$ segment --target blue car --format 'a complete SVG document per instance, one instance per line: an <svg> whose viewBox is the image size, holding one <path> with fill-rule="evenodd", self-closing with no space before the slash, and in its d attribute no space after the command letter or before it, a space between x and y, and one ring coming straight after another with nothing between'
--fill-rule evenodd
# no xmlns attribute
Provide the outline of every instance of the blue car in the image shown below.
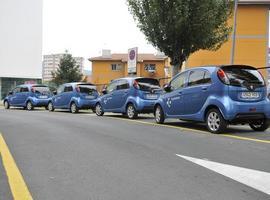
<svg viewBox="0 0 270 200"><path fill-rule="evenodd" d="M121 113L127 115L128 118L133 119L137 117L139 113L152 113L154 108L155 103L158 98L162 92L162 90L159 85L159 81L152 78L148 78L130 77L128 78L124 78L113 80L103 92L104 95L100 97L96 105L95 111L98 116L102 116L106 112Z"/></svg>
<svg viewBox="0 0 270 200"><path fill-rule="evenodd" d="M267 96L267 90L265 82L259 71L254 67L242 65L232 65L228 66L223 66L201 67L191 69L176 75L168 85L164 87L165 93L161 96L156 104L154 109L155 119L157 123L163 123L166 118L177 118L182 120L191 121L205 122L209 131L213 133L220 133L224 131L229 124L249 124L252 129L256 131L264 131L269 127L270 109L270 102Z"/></svg>
<svg viewBox="0 0 270 200"><path fill-rule="evenodd" d="M71 113L75 113L79 112L80 109L94 109L97 101L98 96L99 96L95 85L87 83L67 83L60 86L59 87L55 93L54 91L54 96L50 98L48 106L48 110L52 112L56 109L69 109Z"/></svg>
<svg viewBox="0 0 270 200"><path fill-rule="evenodd" d="M48 103L51 96L51 93L49 87L45 85L33 84L27 84L23 85L20 85L16 87L11 91L10 91L8 95L4 100L4 105L5 109L9 109L11 105L12 106L17 107L22 107L28 110L33 110L35 106L36 107L45 107L47 110Z"/></svg>

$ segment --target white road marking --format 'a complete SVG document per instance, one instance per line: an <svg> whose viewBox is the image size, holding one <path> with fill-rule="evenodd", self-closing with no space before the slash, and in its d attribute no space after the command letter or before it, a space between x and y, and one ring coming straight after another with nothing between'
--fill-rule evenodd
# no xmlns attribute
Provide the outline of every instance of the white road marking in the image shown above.
<svg viewBox="0 0 270 200"><path fill-rule="evenodd" d="M270 173L262 171L258 171L256 170L239 167L226 164L219 163L211 161L194 158L177 154L176 155L184 159L204 167L217 173L223 175L241 183L260 191L270 195Z"/></svg>

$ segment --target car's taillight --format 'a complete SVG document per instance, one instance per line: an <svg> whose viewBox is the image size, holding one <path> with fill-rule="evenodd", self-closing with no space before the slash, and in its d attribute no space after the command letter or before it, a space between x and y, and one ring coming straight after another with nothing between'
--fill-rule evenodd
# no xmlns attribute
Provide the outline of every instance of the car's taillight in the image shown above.
<svg viewBox="0 0 270 200"><path fill-rule="evenodd" d="M133 85L135 89L139 89L139 85L137 81L135 80L133 84Z"/></svg>
<svg viewBox="0 0 270 200"><path fill-rule="evenodd" d="M220 80L225 84L229 84L230 83L228 78L225 72L221 69L220 68L217 72L217 74Z"/></svg>

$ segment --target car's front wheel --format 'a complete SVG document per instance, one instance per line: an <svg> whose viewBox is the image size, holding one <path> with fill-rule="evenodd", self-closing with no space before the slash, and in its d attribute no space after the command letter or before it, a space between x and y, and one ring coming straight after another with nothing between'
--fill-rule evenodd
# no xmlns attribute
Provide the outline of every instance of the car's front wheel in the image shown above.
<svg viewBox="0 0 270 200"><path fill-rule="evenodd" d="M268 129L270 125L269 121L265 119L263 120L261 120L257 122L251 123L248 125L255 131L257 131L262 132Z"/></svg>
<svg viewBox="0 0 270 200"><path fill-rule="evenodd" d="M53 112L54 111L54 107L52 102L49 102L48 106L47 107L50 112Z"/></svg>
<svg viewBox="0 0 270 200"><path fill-rule="evenodd" d="M34 108L34 107L31 101L28 101L26 105L26 109L29 111L33 110Z"/></svg>
<svg viewBox="0 0 270 200"><path fill-rule="evenodd" d="M70 112L73 113L73 114L78 113L79 110L75 102L73 102L70 107Z"/></svg>
<svg viewBox="0 0 270 200"><path fill-rule="evenodd" d="M155 115L155 121L159 124L163 124L165 120L165 117L164 112L160 105L158 105L155 109L154 113Z"/></svg>
<svg viewBox="0 0 270 200"><path fill-rule="evenodd" d="M207 129L212 133L216 134L224 132L227 127L228 124L227 123L218 109L213 109L209 110L206 116L206 121Z"/></svg>
<svg viewBox="0 0 270 200"><path fill-rule="evenodd" d="M10 107L10 105L8 101L6 101L8 100L4 101L4 107L5 109L9 109Z"/></svg>
<svg viewBox="0 0 270 200"><path fill-rule="evenodd" d="M127 107L126 112L128 118L131 119L136 119L138 116L138 114L133 104L129 104Z"/></svg>
<svg viewBox="0 0 270 200"><path fill-rule="evenodd" d="M104 112L102 106L98 103L95 108L96 115L99 116L103 116L104 114Z"/></svg>

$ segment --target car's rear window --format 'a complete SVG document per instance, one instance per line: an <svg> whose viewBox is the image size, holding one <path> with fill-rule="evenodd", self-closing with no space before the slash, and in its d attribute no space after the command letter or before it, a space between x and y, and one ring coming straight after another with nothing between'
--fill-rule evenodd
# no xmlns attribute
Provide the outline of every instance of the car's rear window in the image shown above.
<svg viewBox="0 0 270 200"><path fill-rule="evenodd" d="M153 89L160 89L160 85L158 80L157 79L147 78L140 78L135 80L138 84L140 90L147 91L151 91Z"/></svg>
<svg viewBox="0 0 270 200"><path fill-rule="evenodd" d="M251 84L259 86L264 86L265 84L264 80L262 76L258 70L254 68L247 66L224 66L226 67L222 67L222 69L226 74L229 80L230 84L230 85L237 86L244 86L248 84Z"/></svg>
<svg viewBox="0 0 270 200"><path fill-rule="evenodd" d="M88 84L90 85L86 84L82 84L78 85L78 86L80 93L89 94L91 94L96 91L96 87L94 85Z"/></svg>
<svg viewBox="0 0 270 200"><path fill-rule="evenodd" d="M32 88L33 92L40 94L46 94L50 93L50 91L49 87L45 86L33 86Z"/></svg>

